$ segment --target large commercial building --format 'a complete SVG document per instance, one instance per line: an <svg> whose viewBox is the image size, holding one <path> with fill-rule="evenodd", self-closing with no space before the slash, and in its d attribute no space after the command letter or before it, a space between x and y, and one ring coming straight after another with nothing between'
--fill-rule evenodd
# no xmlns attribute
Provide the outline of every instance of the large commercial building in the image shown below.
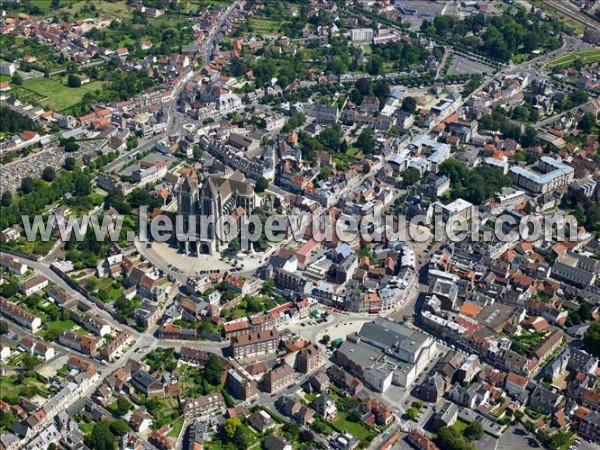
<svg viewBox="0 0 600 450"><path fill-rule="evenodd" d="M377 391L384 392L393 384L405 387L410 386L434 355L436 348L435 343L431 337L385 319L377 319L371 322L365 323L359 332L348 336L347 340L338 348L334 361Z"/></svg>
<svg viewBox="0 0 600 450"><path fill-rule="evenodd" d="M537 168L539 172L533 172L522 167L516 166L510 168L510 173L516 185L537 194L541 194L565 187L574 179L574 168L562 162L552 158L545 156L541 158Z"/></svg>
<svg viewBox="0 0 600 450"><path fill-rule="evenodd" d="M434 340L430 336L389 320L379 318L373 321L365 323L359 332L358 335L362 340L380 349L385 353L398 359L403 362L413 364L417 366L417 372L420 372L432 358L436 350L436 345Z"/></svg>

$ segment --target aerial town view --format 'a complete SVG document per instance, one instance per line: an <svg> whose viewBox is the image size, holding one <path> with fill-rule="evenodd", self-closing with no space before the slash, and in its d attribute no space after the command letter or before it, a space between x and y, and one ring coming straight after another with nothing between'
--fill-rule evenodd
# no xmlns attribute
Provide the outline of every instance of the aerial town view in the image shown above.
<svg viewBox="0 0 600 450"><path fill-rule="evenodd" d="M429 450L600 450L600 0L0 0L0 450L310 450L314 449Z"/></svg>

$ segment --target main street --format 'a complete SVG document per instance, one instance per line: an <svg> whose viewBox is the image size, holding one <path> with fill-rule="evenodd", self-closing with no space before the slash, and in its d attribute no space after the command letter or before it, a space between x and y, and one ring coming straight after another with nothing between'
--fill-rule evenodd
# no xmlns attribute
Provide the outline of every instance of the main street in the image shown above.
<svg viewBox="0 0 600 450"><path fill-rule="evenodd" d="M154 147L159 140L181 132L185 120L185 116L179 114L176 110L179 96L186 83L198 73L190 70L179 82L174 85L171 94L171 98L168 102L165 113L167 117L167 126L164 132L144 141L135 149L120 156L110 163L106 165L105 172L111 172L119 168L138 154L146 151ZM218 23L212 27L208 38L204 44L201 51L204 55L204 63L207 64L210 62L215 40L219 30L225 21L239 4L239 0L229 7Z"/></svg>

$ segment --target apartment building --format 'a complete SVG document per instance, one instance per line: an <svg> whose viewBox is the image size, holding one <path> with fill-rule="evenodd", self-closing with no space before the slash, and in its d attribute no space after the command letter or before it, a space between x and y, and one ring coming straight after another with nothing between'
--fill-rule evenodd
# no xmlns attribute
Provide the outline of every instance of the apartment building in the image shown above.
<svg viewBox="0 0 600 450"><path fill-rule="evenodd" d="M350 38L352 42L372 42L374 35L374 30L370 28L359 28L357 29L352 29L350 32Z"/></svg>
<svg viewBox="0 0 600 450"><path fill-rule="evenodd" d="M274 393L279 391L294 381L294 372L291 366L285 363L273 369L267 373L264 379L264 385L266 390L270 393Z"/></svg>
<svg viewBox="0 0 600 450"><path fill-rule="evenodd" d="M27 296L31 295L38 292L42 290L48 286L49 282L43 275L37 275L23 282L20 287L21 292Z"/></svg>
<svg viewBox="0 0 600 450"><path fill-rule="evenodd" d="M238 369L232 368L228 371L225 385L227 390L235 397L244 401L256 397L258 394L257 382L247 376Z"/></svg>
<svg viewBox="0 0 600 450"><path fill-rule="evenodd" d="M247 359L271 355L275 355L279 342L279 332L274 328L270 330L236 336L231 339L231 348L234 359Z"/></svg>
<svg viewBox="0 0 600 450"><path fill-rule="evenodd" d="M182 404L182 409L184 416L188 419L199 417L206 417L219 412L225 408L225 402L221 392L216 392L194 399L185 399Z"/></svg>
<svg viewBox="0 0 600 450"><path fill-rule="evenodd" d="M320 366L324 359L324 355L320 348L317 344L310 344L310 345L300 350L297 356L296 361L296 367L299 372L304 373L309 373L316 369Z"/></svg>
<svg viewBox="0 0 600 450"><path fill-rule="evenodd" d="M541 194L553 191L568 186L574 177L574 168L558 160L545 156L543 156L536 168L536 172L524 168L519 166L514 166L510 168L510 173L516 185L537 194Z"/></svg>
<svg viewBox="0 0 600 450"><path fill-rule="evenodd" d="M0 297L0 312L18 324L34 332L40 329L42 325L41 319L28 311L3 297Z"/></svg>
<svg viewBox="0 0 600 450"><path fill-rule="evenodd" d="M63 345L72 349L91 356L95 356L97 349L98 343L98 339L80 334L70 330L65 330L59 337L59 343Z"/></svg>

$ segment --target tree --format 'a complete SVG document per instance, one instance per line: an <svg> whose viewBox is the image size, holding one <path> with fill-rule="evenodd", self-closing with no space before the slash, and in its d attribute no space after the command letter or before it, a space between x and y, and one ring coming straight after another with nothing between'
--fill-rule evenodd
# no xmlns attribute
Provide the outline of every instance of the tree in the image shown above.
<svg viewBox="0 0 600 450"><path fill-rule="evenodd" d="M420 172L416 169L411 167L407 169L403 176L404 181L409 185L413 185L419 181L420 177Z"/></svg>
<svg viewBox="0 0 600 450"><path fill-rule="evenodd" d="M373 90L372 83L370 79L371 78L362 78L358 80L357 80L355 84L355 86L358 91L362 96L369 95L373 95Z"/></svg>
<svg viewBox="0 0 600 450"><path fill-rule="evenodd" d="M522 146L526 147L530 147L534 145L537 139L538 133L538 132L535 128L531 127L527 127L524 135L522 135L520 142ZM527 155L526 153L526 157L527 159Z"/></svg>
<svg viewBox="0 0 600 450"><path fill-rule="evenodd" d="M40 361L36 356L29 354L24 354L22 358L21 363L25 368L29 370L33 370L39 363Z"/></svg>
<svg viewBox="0 0 600 450"><path fill-rule="evenodd" d="M404 98L404 99L401 106L401 110L412 114L416 111L417 103L416 99L414 97L408 96Z"/></svg>
<svg viewBox="0 0 600 450"><path fill-rule="evenodd" d="M5 412L4 410L0 410L0 430L4 430L10 428L13 424L15 421L15 416L11 413L13 412Z"/></svg>
<svg viewBox="0 0 600 450"><path fill-rule="evenodd" d="M26 130L36 130L36 125L34 121L28 117L18 112L3 106L0 106L0 117L3 117L0 121L0 132L5 132L14 133Z"/></svg>
<svg viewBox="0 0 600 450"><path fill-rule="evenodd" d="M379 98L381 103L382 104L383 104L390 94L390 87L388 83L384 80L378 80L375 84L373 88L373 94Z"/></svg>
<svg viewBox="0 0 600 450"><path fill-rule="evenodd" d="M304 429L300 432L299 439L300 437L300 442L314 442L315 437L312 431L305 429Z"/></svg>
<svg viewBox="0 0 600 450"><path fill-rule="evenodd" d="M475 440L479 440L483 435L483 428L480 422L475 421L470 423L464 431L464 435L471 441Z"/></svg>
<svg viewBox="0 0 600 450"><path fill-rule="evenodd" d="M358 138L355 145L359 148L366 154L372 154L374 149L373 133L373 129L370 127L366 127Z"/></svg>
<svg viewBox="0 0 600 450"><path fill-rule="evenodd" d="M101 422L95 424L91 433L85 440L86 445L92 450L115 450L116 447L115 442L115 437L111 431L109 426L106 422Z"/></svg>
<svg viewBox="0 0 600 450"><path fill-rule="evenodd" d="M47 166L43 171L41 177L44 181L50 182L55 179L56 173L53 167Z"/></svg>
<svg viewBox="0 0 600 450"><path fill-rule="evenodd" d="M133 136L129 136L131 137L128 137L126 142L126 146L128 150L131 150L137 147L138 145L138 141L137 137Z"/></svg>
<svg viewBox="0 0 600 450"><path fill-rule="evenodd" d="M124 396L123 395L119 396L116 402L116 408L115 413L119 416L123 416L127 414L132 408L133 407L132 403Z"/></svg>
<svg viewBox="0 0 600 450"><path fill-rule="evenodd" d="M450 427L443 427L439 430L437 438L440 448L447 450L477 450L477 446L463 438L459 431L454 428Z"/></svg>
<svg viewBox="0 0 600 450"><path fill-rule="evenodd" d="M417 408L413 407L412 407L407 410L407 417L411 420L416 420L418 416L418 412Z"/></svg>
<svg viewBox="0 0 600 450"><path fill-rule="evenodd" d="M238 449L243 450L250 448L253 442L253 437L250 430L247 427L241 426L237 428L235 435L235 444Z"/></svg>
<svg viewBox="0 0 600 450"><path fill-rule="evenodd" d="M591 133L592 130L595 123L595 119L593 114L591 113L586 113L579 122L578 124L578 128L582 130L583 132L587 134Z"/></svg>
<svg viewBox="0 0 600 450"><path fill-rule="evenodd" d="M215 354L211 354L207 362L206 366L204 370L204 378L210 383L214 385L219 384L221 375L223 374L223 366L219 357Z"/></svg>
<svg viewBox="0 0 600 450"><path fill-rule="evenodd" d="M561 448L571 441L573 437L573 434L567 431L558 431L549 438L547 442L547 446L552 450L557 450Z"/></svg>
<svg viewBox="0 0 600 450"><path fill-rule="evenodd" d="M450 181L453 185L465 179L467 175L468 171L466 166L460 161L452 158L447 160L440 164L438 171L439 175L444 175L450 179Z"/></svg>
<svg viewBox="0 0 600 450"><path fill-rule="evenodd" d="M64 161L64 166L65 170L71 171L75 169L77 162L75 158L71 157L67 157Z"/></svg>
<svg viewBox="0 0 600 450"><path fill-rule="evenodd" d="M356 409L354 409L354 410L349 413L348 412L347 419L348 421L355 422L360 422L361 420L361 416L360 412Z"/></svg>
<svg viewBox="0 0 600 450"><path fill-rule="evenodd" d="M327 345L330 341L331 339L329 335L326 334L322 337L321 342L325 345Z"/></svg>
<svg viewBox="0 0 600 450"><path fill-rule="evenodd" d="M19 290L19 283L15 281L10 281L12 282L2 284L0 287L0 295L1 295L6 298L9 298L15 295Z"/></svg>
<svg viewBox="0 0 600 450"><path fill-rule="evenodd" d="M203 150L198 146L194 146L193 151L193 159L196 161L200 161L203 155Z"/></svg>
<svg viewBox="0 0 600 450"><path fill-rule="evenodd" d="M120 437L128 433L131 429L129 425L124 421L119 419L120 420L114 420L110 425L110 431L115 435Z"/></svg>
<svg viewBox="0 0 600 450"><path fill-rule="evenodd" d="M301 430L298 424L297 424L293 422L287 422L283 425L282 430L285 436L291 441L298 441L298 439L300 435Z"/></svg>
<svg viewBox="0 0 600 450"><path fill-rule="evenodd" d="M12 194L8 191L4 191L1 198L1 204L6 207L10 206L12 202Z"/></svg>
<svg viewBox="0 0 600 450"><path fill-rule="evenodd" d="M80 147L73 137L71 137L67 139L62 139L60 140L60 144L63 148L65 152L71 153L77 151Z"/></svg>
<svg viewBox="0 0 600 450"><path fill-rule="evenodd" d="M585 350L589 353L595 356L600 357L600 320L596 320L587 330L584 335L583 341Z"/></svg>
<svg viewBox="0 0 600 450"><path fill-rule="evenodd" d="M74 74L69 74L68 77L67 82L67 86L73 88L77 88L81 86L81 81L80 77Z"/></svg>
<svg viewBox="0 0 600 450"><path fill-rule="evenodd" d="M21 190L24 194L28 194L32 192L35 188L35 183L32 177L26 177L22 180L21 185Z"/></svg>
<svg viewBox="0 0 600 450"><path fill-rule="evenodd" d="M284 126L282 131L285 133L288 133L304 124L306 120L306 117L304 113L300 112L292 115L288 120Z"/></svg>
<svg viewBox="0 0 600 450"><path fill-rule="evenodd" d="M239 428L240 428L242 424L240 419L236 417L231 418L226 420L224 425L223 426L223 430L226 436L229 440L232 440L235 436L238 429Z"/></svg>
<svg viewBox="0 0 600 450"><path fill-rule="evenodd" d="M4 320L0 320L0 335L4 335L4 334L8 333L9 329L8 323L5 321Z"/></svg>
<svg viewBox="0 0 600 450"><path fill-rule="evenodd" d="M22 85L23 83L23 78L19 73L15 73L11 78L11 83L15 85Z"/></svg>
<svg viewBox="0 0 600 450"><path fill-rule="evenodd" d="M257 181L255 187L255 191L258 193L264 192L268 187L269 185L269 180L264 177L260 177Z"/></svg>

